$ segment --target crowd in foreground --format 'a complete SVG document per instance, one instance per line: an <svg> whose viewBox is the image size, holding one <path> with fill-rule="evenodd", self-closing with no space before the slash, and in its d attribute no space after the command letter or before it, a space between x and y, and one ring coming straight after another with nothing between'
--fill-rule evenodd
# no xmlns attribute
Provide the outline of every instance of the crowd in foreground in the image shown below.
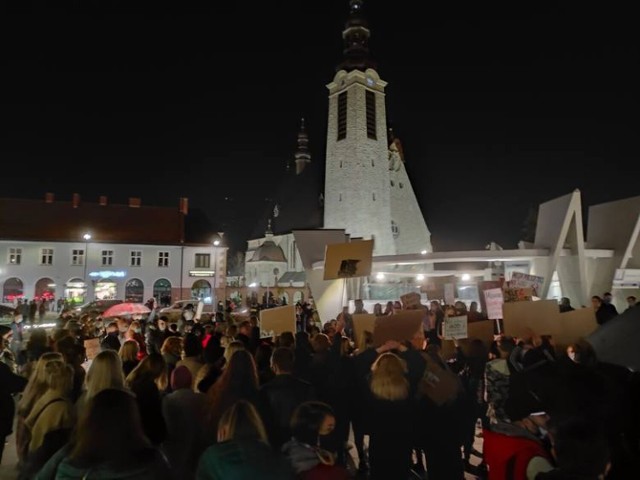
<svg viewBox="0 0 640 480"><path fill-rule="evenodd" d="M119 319L106 325L99 354L88 360L84 346L94 327L71 321L49 333L36 328L20 353L20 366L9 350L11 331L3 332L4 348L0 372L0 438L9 435L15 423L20 479L301 479L308 480L361 478L402 480L427 473L429 480L462 480L465 471L494 480L512 479L543 480L629 479L638 476L640 449L640 383L637 375L624 368L599 363L588 344L579 342L560 352L547 339L499 337L489 346L477 340L457 349L455 358L445 360L440 353L440 324L446 308L434 301L424 311L423 329L410 341L354 346L352 317L348 309L320 328L301 318L298 332L286 332L273 339L261 339L256 317L233 324L202 325L191 320L173 328L160 318L149 323ZM482 421L483 452L473 450L477 421ZM14 418L14 394L18 400Z"/></svg>

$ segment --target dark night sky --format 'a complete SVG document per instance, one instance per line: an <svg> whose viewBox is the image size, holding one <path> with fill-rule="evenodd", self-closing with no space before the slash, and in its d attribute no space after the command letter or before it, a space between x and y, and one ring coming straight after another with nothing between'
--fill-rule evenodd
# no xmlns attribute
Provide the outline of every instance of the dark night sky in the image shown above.
<svg viewBox="0 0 640 480"><path fill-rule="evenodd" d="M102 193L123 204L129 196L141 196L144 204L177 205L179 196L189 196L192 206L204 208L212 219L224 223L232 245L241 246L294 149L299 117L307 116L314 162L324 162L327 102L325 84L331 80L341 55L341 31L348 12L346 0L309 0L302 2L212 2L209 11L184 2L139 4L136 10L125 8L130 2L74 2L91 6L83 10L61 2L30 2L40 8L5 14L0 139L4 196L41 198L48 190L67 200L74 191L93 202ZM372 32L371 49L386 82L388 116L404 145L409 172L437 250L481 248L491 240L514 248L530 207L580 188L586 205L640 194L639 54L632 14L601 3L590 6L546 2L508 6L476 2L471 9L456 2L377 1L365 3Z"/></svg>

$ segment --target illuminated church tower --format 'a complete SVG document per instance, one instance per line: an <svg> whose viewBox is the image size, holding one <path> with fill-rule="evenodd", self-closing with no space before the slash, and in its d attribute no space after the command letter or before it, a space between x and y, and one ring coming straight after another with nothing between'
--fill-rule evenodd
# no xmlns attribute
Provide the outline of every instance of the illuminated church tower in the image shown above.
<svg viewBox="0 0 640 480"><path fill-rule="evenodd" d="M430 235L405 170L401 146L398 140L388 137L385 102L385 88L387 83L379 77L369 53L368 44L370 32L362 11L363 0L350 0L350 15L343 32L344 57L332 82L328 84L329 100L325 185L324 229L343 228L353 237L374 238L374 255L390 255L431 251Z"/></svg>

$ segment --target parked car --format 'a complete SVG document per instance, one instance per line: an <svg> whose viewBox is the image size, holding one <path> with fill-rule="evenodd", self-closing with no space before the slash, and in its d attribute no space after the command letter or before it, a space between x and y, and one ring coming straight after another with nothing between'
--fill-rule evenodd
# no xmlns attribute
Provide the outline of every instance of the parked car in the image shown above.
<svg viewBox="0 0 640 480"><path fill-rule="evenodd" d="M160 317L164 316L168 318L169 323L176 323L180 319L183 312L190 304L193 309L195 315L198 305L201 301L197 299L189 299L187 300L178 300L168 307L161 308L158 312L157 316ZM211 321L212 314L211 305L203 305L203 311L200 320L202 322L207 322Z"/></svg>
<svg viewBox="0 0 640 480"><path fill-rule="evenodd" d="M123 300L110 299L108 300L98 300L92 301L74 308L73 311L74 316L81 317L84 315L89 315L92 319L100 315L109 308L114 305L118 304L123 303Z"/></svg>

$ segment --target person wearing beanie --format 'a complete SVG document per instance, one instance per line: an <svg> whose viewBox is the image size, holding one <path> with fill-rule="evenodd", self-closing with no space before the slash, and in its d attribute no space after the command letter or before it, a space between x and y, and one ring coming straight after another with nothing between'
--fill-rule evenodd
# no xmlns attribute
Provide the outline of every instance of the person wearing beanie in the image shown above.
<svg viewBox="0 0 640 480"><path fill-rule="evenodd" d="M175 478L194 478L197 466L197 462L201 454L207 446L203 428L206 405L206 398L204 394L192 390L192 374L186 366L178 366L172 372L170 381L172 392L163 398L163 414L167 427L167 435L164 445L164 450L170 463L174 470Z"/></svg>

